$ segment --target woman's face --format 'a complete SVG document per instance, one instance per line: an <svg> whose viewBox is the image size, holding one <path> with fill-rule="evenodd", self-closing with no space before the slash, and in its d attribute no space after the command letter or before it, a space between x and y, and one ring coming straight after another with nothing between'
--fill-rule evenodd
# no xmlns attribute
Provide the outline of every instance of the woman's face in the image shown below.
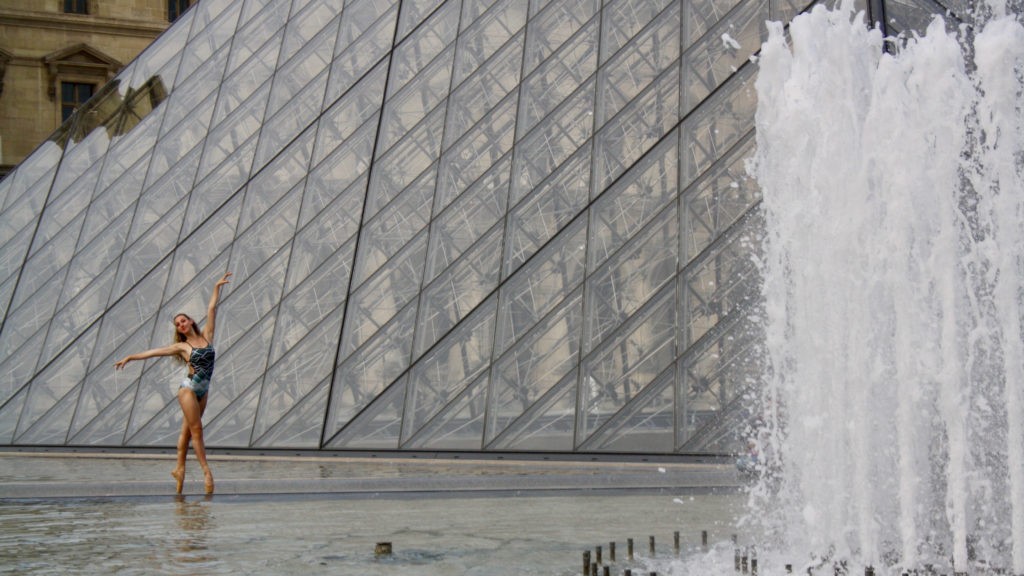
<svg viewBox="0 0 1024 576"><path fill-rule="evenodd" d="M174 322L177 332L181 334L186 335L190 333L194 324L193 320L187 316L182 314L174 317Z"/></svg>

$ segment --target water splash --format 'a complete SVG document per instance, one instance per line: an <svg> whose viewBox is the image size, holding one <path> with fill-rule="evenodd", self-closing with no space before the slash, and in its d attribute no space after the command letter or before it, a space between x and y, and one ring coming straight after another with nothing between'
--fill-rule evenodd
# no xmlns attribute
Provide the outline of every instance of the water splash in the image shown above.
<svg viewBox="0 0 1024 576"><path fill-rule="evenodd" d="M931 565L963 571L1000 567L1024 575L1024 305L1024 29L1003 6L987 6L988 24L950 34L938 17L923 36L911 38L891 55L879 31L869 29L848 3L834 12L821 7L792 21L788 44L781 24L772 24L759 60L756 175L762 187L767 228L762 267L769 373L761 399L764 416L758 438L765 458L761 481L751 494L777 547L795 560L832 559L894 572Z"/></svg>

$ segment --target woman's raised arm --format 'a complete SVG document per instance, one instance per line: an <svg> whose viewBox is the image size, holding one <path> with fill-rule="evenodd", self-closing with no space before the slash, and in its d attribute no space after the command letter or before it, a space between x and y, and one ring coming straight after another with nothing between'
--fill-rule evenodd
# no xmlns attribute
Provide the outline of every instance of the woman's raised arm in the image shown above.
<svg viewBox="0 0 1024 576"><path fill-rule="evenodd" d="M203 328L203 336L208 342L212 344L215 327L216 310L219 298L219 292L222 286L230 282L228 279L233 273L227 271L222 278L216 283L211 296L208 308L206 323Z"/></svg>

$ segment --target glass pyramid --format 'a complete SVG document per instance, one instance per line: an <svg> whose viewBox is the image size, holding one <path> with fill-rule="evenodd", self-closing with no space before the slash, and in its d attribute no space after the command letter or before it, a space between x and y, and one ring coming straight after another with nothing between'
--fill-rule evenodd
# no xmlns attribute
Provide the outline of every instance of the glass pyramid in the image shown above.
<svg viewBox="0 0 1024 576"><path fill-rule="evenodd" d="M176 312L202 320L211 285L227 269L235 273L222 295L217 334L218 364L205 420L208 447L317 450L650 453L720 453L732 450L746 419L741 399L759 379L758 332L751 320L758 287L749 252L758 232L758 190L743 169L753 150L756 66L748 59L761 47L765 20L788 20L808 5L800 0L200 0L0 184L0 445L172 447L181 423L175 394L181 367L166 359L137 362L116 373L112 363L127 354L170 343ZM943 8L930 0L889 1L889 26L915 27Z"/></svg>

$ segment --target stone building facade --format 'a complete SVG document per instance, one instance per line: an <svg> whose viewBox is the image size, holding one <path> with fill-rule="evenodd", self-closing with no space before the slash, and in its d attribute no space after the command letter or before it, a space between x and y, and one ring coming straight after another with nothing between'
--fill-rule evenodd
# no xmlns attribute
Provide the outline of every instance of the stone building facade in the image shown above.
<svg viewBox="0 0 1024 576"><path fill-rule="evenodd" d="M70 113L97 91L161 33L193 0L0 0L0 177L6 174L61 125Z"/></svg>

